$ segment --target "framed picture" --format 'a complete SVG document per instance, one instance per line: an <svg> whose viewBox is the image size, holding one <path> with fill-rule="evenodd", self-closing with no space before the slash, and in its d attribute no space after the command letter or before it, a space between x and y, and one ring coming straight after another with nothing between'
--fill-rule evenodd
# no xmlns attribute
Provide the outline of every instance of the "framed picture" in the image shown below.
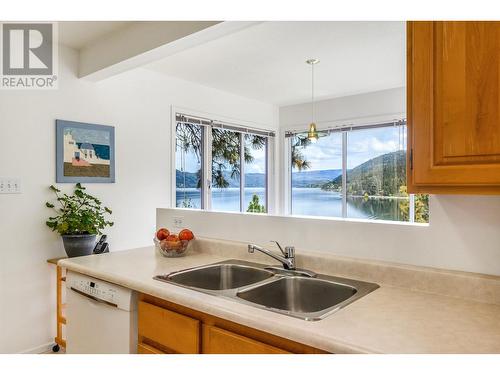
<svg viewBox="0 0 500 375"><path fill-rule="evenodd" d="M61 120L56 120L56 182L61 183L115 183L115 162L114 127L108 126Z"/></svg>

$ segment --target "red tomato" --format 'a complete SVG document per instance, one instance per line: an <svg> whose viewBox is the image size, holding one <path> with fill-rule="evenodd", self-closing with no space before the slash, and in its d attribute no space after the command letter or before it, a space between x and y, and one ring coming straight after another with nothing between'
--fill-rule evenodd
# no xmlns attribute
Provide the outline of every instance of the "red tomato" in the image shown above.
<svg viewBox="0 0 500 375"><path fill-rule="evenodd" d="M185 240L189 241L193 239L194 239L194 234L188 229L183 229L179 234L179 239L181 240Z"/></svg>
<svg viewBox="0 0 500 375"><path fill-rule="evenodd" d="M162 228L158 230L156 234L157 239L161 241L167 238L170 234L169 230L165 228Z"/></svg>
<svg viewBox="0 0 500 375"><path fill-rule="evenodd" d="M179 237L175 234L171 234L166 237L167 242L168 241L171 242L175 242L179 240Z"/></svg>

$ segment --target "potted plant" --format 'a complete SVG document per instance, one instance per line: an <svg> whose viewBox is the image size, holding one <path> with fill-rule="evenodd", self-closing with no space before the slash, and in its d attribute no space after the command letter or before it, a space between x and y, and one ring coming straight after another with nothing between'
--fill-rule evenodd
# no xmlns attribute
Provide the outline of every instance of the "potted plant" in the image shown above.
<svg viewBox="0 0 500 375"><path fill-rule="evenodd" d="M76 183L73 195L68 195L63 193L52 184L49 189L55 193L58 206L58 209L53 203L46 202L46 207L53 209L58 215L49 217L45 224L54 231L56 231L62 236L64 247L68 257L73 257L86 255L90 255L94 248L97 234L102 234L102 230L107 226L112 226L113 222L107 221L104 214L112 214L112 211L106 207L102 207L101 201L97 198L85 192L86 188L79 183Z"/></svg>

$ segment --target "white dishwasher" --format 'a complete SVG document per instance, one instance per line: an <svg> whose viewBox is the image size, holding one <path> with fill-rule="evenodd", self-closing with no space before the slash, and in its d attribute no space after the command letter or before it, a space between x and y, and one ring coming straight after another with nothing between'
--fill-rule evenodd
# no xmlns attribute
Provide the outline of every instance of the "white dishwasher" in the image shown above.
<svg viewBox="0 0 500 375"><path fill-rule="evenodd" d="M137 298L136 293L126 288L104 281L74 272L68 271L66 280L67 290L67 308L66 315L67 323L66 330L67 346L66 351L70 354L116 354L137 353Z"/></svg>

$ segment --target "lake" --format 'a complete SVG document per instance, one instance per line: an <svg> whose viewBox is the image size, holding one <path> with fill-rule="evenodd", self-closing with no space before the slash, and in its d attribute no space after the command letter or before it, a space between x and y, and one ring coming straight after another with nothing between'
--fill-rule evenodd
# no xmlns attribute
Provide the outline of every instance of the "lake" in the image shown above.
<svg viewBox="0 0 500 375"><path fill-rule="evenodd" d="M295 215L338 217L342 217L342 198L339 192L324 191L319 188L293 188L292 193L292 213ZM371 197L367 199L363 197L348 197L347 202L347 218L394 220L398 221L402 220L402 214L399 205L402 200L408 201L408 198L395 198ZM239 211L239 188L228 188L226 189L213 189L212 194L212 209L223 211ZM190 203L193 208L200 208L200 192L196 189L177 189L176 195L177 207L181 207L184 200ZM257 194L262 205L265 201L265 192L264 188L245 188L245 207L247 207L252 198L253 194Z"/></svg>

